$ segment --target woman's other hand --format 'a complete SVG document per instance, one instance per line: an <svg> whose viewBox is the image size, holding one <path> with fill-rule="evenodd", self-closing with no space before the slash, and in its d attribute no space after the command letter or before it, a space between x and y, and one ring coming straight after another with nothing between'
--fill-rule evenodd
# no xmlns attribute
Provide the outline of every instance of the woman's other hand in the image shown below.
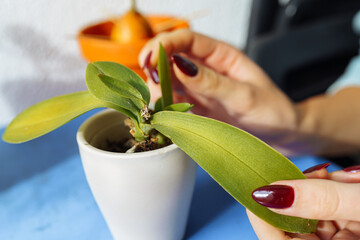
<svg viewBox="0 0 360 240"><path fill-rule="evenodd" d="M287 233L273 227L251 213L247 211L249 219L257 235L261 240L274 239L280 240L299 239L330 239L334 240L339 239L356 240L360 239L360 207L359 203L360 195L360 165L355 167L329 173L323 168L306 174L309 179L303 180L280 181L253 191L253 198L262 205L269 207L270 210L280 214L320 220L318 226L317 233L305 235ZM287 197L283 196L283 199L289 199L286 201L280 201L277 191L279 184L289 191L282 190L285 195L294 194ZM269 201L270 196L276 197Z"/></svg>

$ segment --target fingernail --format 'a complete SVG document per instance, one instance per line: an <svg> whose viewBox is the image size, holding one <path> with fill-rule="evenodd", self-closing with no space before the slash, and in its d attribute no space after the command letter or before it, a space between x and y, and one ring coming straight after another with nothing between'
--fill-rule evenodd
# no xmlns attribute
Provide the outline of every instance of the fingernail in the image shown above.
<svg viewBox="0 0 360 240"><path fill-rule="evenodd" d="M149 68L147 67L149 66L152 53L152 51L150 51L147 55L144 62L143 69Z"/></svg>
<svg viewBox="0 0 360 240"><path fill-rule="evenodd" d="M152 69L150 70L149 68L149 73L151 78L155 84L158 84L159 82L158 70L156 69Z"/></svg>
<svg viewBox="0 0 360 240"><path fill-rule="evenodd" d="M319 164L309 168L303 171L303 173L310 173L315 171L320 170L324 168L326 168L332 164L330 163L321 163L323 164Z"/></svg>
<svg viewBox="0 0 360 240"><path fill-rule="evenodd" d="M293 204L294 200L294 190L292 187L285 185L268 185L256 189L252 192L252 196L255 201L261 205L266 207L279 209L286 208L290 207Z"/></svg>
<svg viewBox="0 0 360 240"><path fill-rule="evenodd" d="M348 167L344 169L343 170L343 171L348 172L355 173L360 172L360 165L356 165L354 166Z"/></svg>
<svg viewBox="0 0 360 240"><path fill-rule="evenodd" d="M175 55L172 55L172 60L181 71L185 74L192 77L196 75L198 73L198 69L192 62L185 58L177 54L173 54Z"/></svg>

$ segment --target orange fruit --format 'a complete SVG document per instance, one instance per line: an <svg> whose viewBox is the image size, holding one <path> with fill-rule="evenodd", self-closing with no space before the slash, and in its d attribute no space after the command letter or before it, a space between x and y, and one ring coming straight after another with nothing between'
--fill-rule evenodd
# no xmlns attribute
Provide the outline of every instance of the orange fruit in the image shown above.
<svg viewBox="0 0 360 240"><path fill-rule="evenodd" d="M111 40L122 43L128 43L140 40L141 39L145 39L153 37L154 34L149 23L146 18L139 13L136 9L135 5L135 1L133 1L132 8L121 17L114 22L114 26L111 33L110 38Z"/></svg>

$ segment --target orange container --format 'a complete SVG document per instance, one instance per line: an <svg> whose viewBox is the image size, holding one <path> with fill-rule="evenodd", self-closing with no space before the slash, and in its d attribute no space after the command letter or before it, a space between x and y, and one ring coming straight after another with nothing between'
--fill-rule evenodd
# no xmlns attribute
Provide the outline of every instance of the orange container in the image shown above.
<svg viewBox="0 0 360 240"><path fill-rule="evenodd" d="M147 79L138 63L138 55L144 45L150 39L140 39L137 41L132 42L128 44L123 44L110 40L110 36L114 23L110 21L102 22L95 25L89 26L81 30L78 35L78 41L84 58L91 62L96 61L111 61L120 63L130 68L137 73L144 79ZM158 16L155 15L146 17L155 32L158 28L158 33L164 31L170 31L182 28L189 28L189 23L185 20L167 16Z"/></svg>

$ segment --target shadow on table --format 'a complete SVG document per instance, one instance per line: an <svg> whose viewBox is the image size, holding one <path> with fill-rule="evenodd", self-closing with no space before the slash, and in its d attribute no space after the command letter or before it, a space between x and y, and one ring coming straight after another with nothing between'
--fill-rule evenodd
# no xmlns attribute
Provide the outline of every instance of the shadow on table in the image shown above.
<svg viewBox="0 0 360 240"><path fill-rule="evenodd" d="M94 110L81 116L58 129L37 139L21 144L10 144L0 140L0 192L5 190L17 183L29 178L34 175L40 173L78 153L78 149L76 141L76 131L84 120L98 110ZM0 128L0 136L4 133L5 128Z"/></svg>
<svg viewBox="0 0 360 240"><path fill-rule="evenodd" d="M203 170L199 166L198 170L197 183L195 187L194 193L189 215L188 223L185 235L185 239L189 238L211 222L212 220L216 219L219 215L233 204L237 202L217 183Z"/></svg>

